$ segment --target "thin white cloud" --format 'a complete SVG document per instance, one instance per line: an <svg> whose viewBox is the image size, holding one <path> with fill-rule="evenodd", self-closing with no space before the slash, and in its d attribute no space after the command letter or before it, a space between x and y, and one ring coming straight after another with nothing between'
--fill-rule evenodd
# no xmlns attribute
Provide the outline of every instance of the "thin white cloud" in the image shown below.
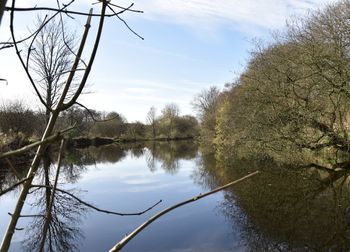
<svg viewBox="0 0 350 252"><path fill-rule="evenodd" d="M117 111L126 116L129 121L139 120L143 121L150 107L155 106L160 111L167 103L174 102L179 105L181 114L191 114L193 111L190 102L193 98L201 89L209 87L212 83L197 82L189 80L178 80L171 82L163 82L159 80L126 79L117 81L105 79L96 80L101 86L113 82L113 86L109 85L108 88L97 88L98 91L92 95L81 96L81 101L84 105L98 110Z"/></svg>
<svg viewBox="0 0 350 252"><path fill-rule="evenodd" d="M326 3L337 2L334 0L221 0L217 1L207 0L170 0L166 1L162 0L146 0L137 3L137 7L142 9L146 12L142 16L160 21L177 23L190 26L199 30L207 29L208 30L215 29L223 25L231 25L233 28L241 30L242 27L246 28L261 29L274 29L283 27L286 19L292 15L300 15L305 14L308 10L313 9L322 8Z"/></svg>

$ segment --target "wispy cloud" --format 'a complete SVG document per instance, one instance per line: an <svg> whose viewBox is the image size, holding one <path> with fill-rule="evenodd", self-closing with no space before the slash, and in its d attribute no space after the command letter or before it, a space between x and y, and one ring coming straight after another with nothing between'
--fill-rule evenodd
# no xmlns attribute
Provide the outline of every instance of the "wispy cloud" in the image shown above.
<svg viewBox="0 0 350 252"><path fill-rule="evenodd" d="M178 24L187 25L200 30L205 29L215 29L223 25L230 25L235 29L241 29L240 27L249 27L257 29L274 29L283 27L286 19L292 15L300 15L305 14L308 10L323 7L326 3L337 2L334 0L221 0L217 1L207 0L170 0L166 1L162 0L147 0L137 3L137 6L145 11L144 17L155 19L160 21L178 23Z"/></svg>
<svg viewBox="0 0 350 252"><path fill-rule="evenodd" d="M127 116L129 121L139 120L143 120L148 111L151 106L155 106L160 111L166 103L174 102L180 106L182 114L191 114L192 111L190 102L195 94L203 88L210 86L210 83L196 82L185 80L179 80L175 82L169 82L167 83L157 80L128 79L116 81L105 79L96 81L101 85L97 92L92 95L83 96L81 100L86 106L99 110L106 110L111 111L115 110L122 114ZM114 84L108 86L112 81Z"/></svg>

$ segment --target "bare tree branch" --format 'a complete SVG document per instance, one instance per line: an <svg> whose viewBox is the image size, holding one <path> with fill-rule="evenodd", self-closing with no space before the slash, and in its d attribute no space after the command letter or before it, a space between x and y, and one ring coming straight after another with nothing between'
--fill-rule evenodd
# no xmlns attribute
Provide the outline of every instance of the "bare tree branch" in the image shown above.
<svg viewBox="0 0 350 252"><path fill-rule="evenodd" d="M175 209L184 205L188 204L215 193L225 189L243 181L256 175L260 172L256 171L239 179L217 188L209 192L202 194L196 196L187 200L174 205L160 212L153 216L141 225L128 235L126 236L120 241L111 249L110 248L109 252L113 252L121 250L127 243L145 228L148 226L157 219L169 212Z"/></svg>
<svg viewBox="0 0 350 252"><path fill-rule="evenodd" d="M72 11L66 10L66 9L65 5L62 9L57 8L43 7L20 8L18 7L5 7L5 11L16 11L20 12L37 11L44 11L42 10L49 11L53 11L59 13L70 14L86 16L89 16L89 13L84 12ZM113 16L119 15L127 11L139 13L143 13L143 11L139 10L132 9L129 7L117 7L119 8L123 9L122 10L118 12L114 12L113 14L106 14L105 17L115 17ZM96 17L100 17L103 15L101 14L93 14L91 16ZM118 5L110 4L109 2L109 5L117 6Z"/></svg>
<svg viewBox="0 0 350 252"><path fill-rule="evenodd" d="M126 27L135 35L141 39L144 40L144 38L134 31L127 23L124 19L119 16L120 13L116 13L113 9L113 8L108 5L106 6L116 15L119 20L123 22ZM134 5L132 3L129 8Z"/></svg>
<svg viewBox="0 0 350 252"><path fill-rule="evenodd" d="M75 104L82 91L85 86L86 82L91 70L96 54L101 36L104 23L104 17L106 10L107 5L107 1L103 1L101 10L101 14L100 21L94 45L91 54L89 62L86 68L86 70L83 76L79 86L74 95L68 103L64 104L64 99L59 102L62 103L62 107L58 105L57 109L61 111L67 109ZM69 87L70 83L66 85L67 89L63 92L64 96L64 98L66 94L64 92L68 92ZM92 9L90 11L92 14ZM91 21L91 15L89 18L90 18ZM69 81L66 82L69 83ZM82 47L81 50L83 49Z"/></svg>

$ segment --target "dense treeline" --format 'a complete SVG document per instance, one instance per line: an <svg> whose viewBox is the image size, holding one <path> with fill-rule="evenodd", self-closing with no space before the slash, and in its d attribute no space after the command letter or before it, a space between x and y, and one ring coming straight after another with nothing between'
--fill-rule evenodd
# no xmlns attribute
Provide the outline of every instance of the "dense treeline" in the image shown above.
<svg viewBox="0 0 350 252"><path fill-rule="evenodd" d="M219 156L237 155L242 156L262 154L275 158L291 159L297 161L313 163L317 161L340 168L345 168L348 164L346 156L350 151L349 133L350 121L349 115L350 95L350 35L349 31L350 17L350 1L342 1L336 4L330 5L323 10L312 13L305 18L290 23L283 33L275 36L274 42L266 46L260 46L254 51L246 69L239 79L228 88L216 96L212 104L215 109L205 111L202 122L209 131L217 148ZM202 92L195 100L196 106L214 90L210 89ZM318 156L323 156L322 160Z"/></svg>
<svg viewBox="0 0 350 252"><path fill-rule="evenodd" d="M71 137L83 136L86 137L106 137L122 139L150 139L163 138L168 139L194 137L198 135L198 123L195 117L187 115L183 116L179 116L179 109L176 104L169 104L164 107L159 116L156 115L156 110L152 107L146 118L146 124L142 123L138 121L129 123L122 115L116 112L103 112L92 110L88 110L78 107L73 107L63 112L60 116L56 125L56 131L62 130L71 126L76 126L70 133ZM11 101L0 106L0 134L13 135L22 134L26 136L39 137L44 130L46 122L45 111L33 111L21 101Z"/></svg>

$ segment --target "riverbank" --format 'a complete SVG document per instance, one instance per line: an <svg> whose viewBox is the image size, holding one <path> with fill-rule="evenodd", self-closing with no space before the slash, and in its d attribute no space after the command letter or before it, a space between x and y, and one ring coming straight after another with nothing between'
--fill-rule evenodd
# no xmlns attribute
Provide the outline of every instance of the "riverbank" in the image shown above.
<svg viewBox="0 0 350 252"><path fill-rule="evenodd" d="M166 138L168 137L154 138L118 138L96 137L82 137L72 138L68 139L67 144L68 147L81 148L85 148L91 146L97 146L95 147L116 143L129 143L146 142L155 141L160 142L173 141L190 140L194 140L197 138L193 136L187 136L185 137L172 137Z"/></svg>

